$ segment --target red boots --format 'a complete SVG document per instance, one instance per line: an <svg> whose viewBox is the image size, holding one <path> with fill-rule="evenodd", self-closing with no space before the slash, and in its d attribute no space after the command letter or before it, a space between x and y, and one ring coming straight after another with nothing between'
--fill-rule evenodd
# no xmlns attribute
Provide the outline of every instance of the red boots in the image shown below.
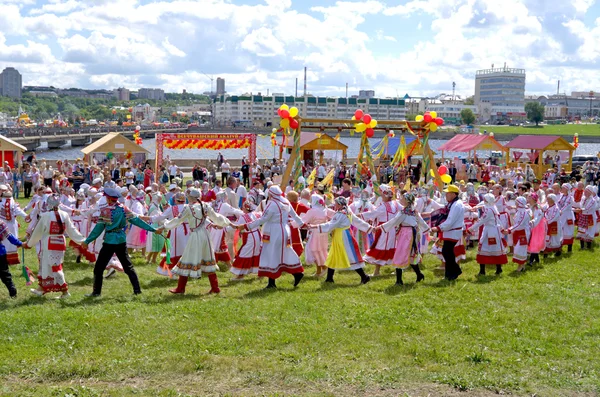
<svg viewBox="0 0 600 397"><path fill-rule="evenodd" d="M210 289L209 294L216 294L220 293L220 290L218 285L218 281L216 273L211 273L207 275L211 286L211 291Z"/></svg>
<svg viewBox="0 0 600 397"><path fill-rule="evenodd" d="M179 275L177 288L168 291L174 294L184 294L186 286L188 279L189 278L184 276L180 276Z"/></svg>
<svg viewBox="0 0 600 397"><path fill-rule="evenodd" d="M180 276L179 275L177 288L168 291L174 294L184 294L188 279L188 277ZM217 276L215 273L209 273L208 277L211 287L209 294L216 294L220 293Z"/></svg>

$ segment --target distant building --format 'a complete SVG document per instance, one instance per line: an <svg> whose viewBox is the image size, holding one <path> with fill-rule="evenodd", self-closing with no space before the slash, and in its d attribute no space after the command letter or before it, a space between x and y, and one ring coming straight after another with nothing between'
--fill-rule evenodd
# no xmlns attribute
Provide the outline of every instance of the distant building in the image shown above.
<svg viewBox="0 0 600 397"><path fill-rule="evenodd" d="M505 121L515 119L524 119L526 115L524 111L526 74L525 69L513 69L505 67L479 70L476 73L474 100L475 104L479 107L479 113L482 121Z"/></svg>
<svg viewBox="0 0 600 397"><path fill-rule="evenodd" d="M359 93L358 98L374 98L375 96L375 91L373 90L359 90Z"/></svg>
<svg viewBox="0 0 600 397"><path fill-rule="evenodd" d="M113 97L120 101L129 101L130 99L130 92L128 89L120 87L121 88L114 89L113 91Z"/></svg>
<svg viewBox="0 0 600 397"><path fill-rule="evenodd" d="M463 109L470 109L474 114L477 118L479 115L479 110L477 106L473 105L465 105L461 103L433 103L425 106L425 111L435 111L437 114L437 116L443 118L446 124L462 124L462 119L460 114Z"/></svg>
<svg viewBox="0 0 600 397"><path fill-rule="evenodd" d="M15 68L11 67L6 67L0 75L0 95L15 98L21 98L22 84L22 76Z"/></svg>
<svg viewBox="0 0 600 397"><path fill-rule="evenodd" d="M277 109L284 103L291 107L294 106L298 108L300 116L306 118L333 118L350 120L357 109L361 109L377 120L405 120L406 114L405 99L389 98L355 98L317 97L309 95L300 97L277 95L268 96L245 94L238 96L221 95L216 97L214 105L214 115L215 122L225 124L233 124L238 123L243 125L266 126L277 118Z"/></svg>
<svg viewBox="0 0 600 397"><path fill-rule="evenodd" d="M164 100L165 100L165 94L164 90L155 88L140 88L138 92L138 98L141 99Z"/></svg>
<svg viewBox="0 0 600 397"><path fill-rule="evenodd" d="M85 90L74 88L68 89L59 89L55 92L60 96L66 96L78 98L95 99L102 99L109 100L113 98L115 94L111 91L103 90Z"/></svg>
<svg viewBox="0 0 600 397"><path fill-rule="evenodd" d="M52 91L42 91L32 90L27 92L30 92L28 93L35 97L57 97L58 95L56 92Z"/></svg>
<svg viewBox="0 0 600 397"><path fill-rule="evenodd" d="M225 90L225 81L224 79L219 77L216 82L216 95L224 95L226 91Z"/></svg>

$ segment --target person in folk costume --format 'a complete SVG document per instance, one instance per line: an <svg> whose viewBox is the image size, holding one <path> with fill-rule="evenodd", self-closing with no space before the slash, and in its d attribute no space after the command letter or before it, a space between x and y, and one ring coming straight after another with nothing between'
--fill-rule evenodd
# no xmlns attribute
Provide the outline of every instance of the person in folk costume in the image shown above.
<svg viewBox="0 0 600 397"><path fill-rule="evenodd" d="M467 183L464 198L461 198L466 208L475 208L480 204L479 197L475 192L474 187L472 183ZM465 228L466 230L470 229L473 225L479 218L479 211L465 211ZM479 241L479 230L474 230L475 234L468 234L466 238L466 242L468 247L470 248L474 247L474 242Z"/></svg>
<svg viewBox="0 0 600 397"><path fill-rule="evenodd" d="M86 195L84 191L81 190L77 192L75 203L72 208L76 212L70 217L75 227L82 236L87 236L88 232L88 220L86 214L87 209ZM76 256L76 263L80 263L82 255L88 262L95 262L95 255L91 253L87 250L83 250L80 245L71 239L68 245L75 250Z"/></svg>
<svg viewBox="0 0 600 397"><path fill-rule="evenodd" d="M529 263L530 267L535 262L539 263L539 253L545 250L546 237L547 233L547 223L540 205L537 193L531 193L528 197L528 203L530 207L531 217L531 236L528 247L528 251L530 255Z"/></svg>
<svg viewBox="0 0 600 397"><path fill-rule="evenodd" d="M301 217L303 214L307 213L310 208L304 204L299 201L299 197L298 193L292 190L287 193L286 196L296 214ZM300 230L294 226L290 226L291 237L292 243L292 247L299 257L304 251L304 247L302 241Z"/></svg>
<svg viewBox="0 0 600 397"><path fill-rule="evenodd" d="M172 270L181 257L186 246L190 234L189 225L184 221L175 228L170 229L167 235L170 245L170 264L167 263L166 257L163 257L156 270L158 274L168 277L172 276ZM174 196L174 205L169 207L161 214L150 217L149 221L153 224L160 224L165 221L175 219L182 213L185 208L185 204L186 198L184 194L180 192Z"/></svg>
<svg viewBox="0 0 600 397"><path fill-rule="evenodd" d="M600 235L600 221L599 223L600 217L600 201L598 197L598 188L597 186L593 186L593 193L594 199L596 203L596 223L594 237L599 237Z"/></svg>
<svg viewBox="0 0 600 397"><path fill-rule="evenodd" d="M367 250L365 257L365 262L375 265L373 277L379 276L381 267L391 265L395 252L395 243L396 241L394 232L387 232L380 228L375 230L375 239L369 250ZM388 185L382 184L380 188L382 203L374 210L365 212L361 214L363 220L375 222L376 226L382 225L392 219L400 212L401 208L397 201L394 200L394 192Z"/></svg>
<svg viewBox="0 0 600 397"><path fill-rule="evenodd" d="M350 212L351 210L357 217L361 217L363 213L368 212L374 211L375 207L371 201L371 194L368 189L364 189L360 191L360 196L353 201L349 206ZM358 241L360 253L364 255L364 254L368 249L370 244L369 241L369 234L362 232L352 225L351 231L355 239Z"/></svg>
<svg viewBox="0 0 600 397"><path fill-rule="evenodd" d="M177 288L168 291L174 294L184 294L188 278L201 278L203 273L207 274L211 288L208 294L216 294L220 293L216 272L217 264L207 227L208 219L215 225L222 228L232 225L225 216L218 213L208 204L201 201L201 192L193 187L187 191L187 199L189 203L177 217L166 222L164 227L169 230L173 230L185 222L191 230L182 254L171 272L179 276Z"/></svg>
<svg viewBox="0 0 600 397"><path fill-rule="evenodd" d="M258 227L252 230L241 231L242 245L237 253L230 270L235 276L231 281L238 281L243 279L247 274L258 274L260 258L261 244L262 237ZM259 218L261 214L259 212L255 212L257 208L254 197L248 197L246 201L242 204L244 214L239 216L234 226L244 225L252 222Z"/></svg>
<svg viewBox="0 0 600 397"><path fill-rule="evenodd" d="M210 231L211 244L215 252L215 257L217 264L222 262L226 264L229 269L232 259L227 246L226 237L226 230L222 227L218 225L210 225L209 229ZM224 216L229 219L231 217L240 216L244 214L241 210L234 208L225 201L226 197L226 193L222 190L216 194L217 199L212 202L213 210L217 213Z"/></svg>
<svg viewBox="0 0 600 397"><path fill-rule="evenodd" d="M575 188L572 192L573 202L573 206L576 208L581 208L584 190L584 183L582 182L577 182ZM575 223L578 224L579 216L579 212L575 211Z"/></svg>
<svg viewBox="0 0 600 397"><path fill-rule="evenodd" d="M506 199L503 195L503 190L502 185L496 184L492 188L492 193L495 199L495 206L498 212L499 222L500 222L501 230L505 230L511 227L511 220L510 216L508 212ZM508 237L502 236L500 237L506 240L504 246L508 247L509 244Z"/></svg>
<svg viewBox="0 0 600 397"><path fill-rule="evenodd" d="M316 265L316 272L315 276L319 278L326 274L326 268L325 263L327 259L329 234L325 232L321 233L316 229L310 229L307 237L305 256L305 263L307 266L312 265ZM320 195L314 194L311 197L311 208L305 213L300 216L305 224L318 225L328 222L328 215L324 200Z"/></svg>
<svg viewBox="0 0 600 397"><path fill-rule="evenodd" d="M128 231L126 240L128 249L131 255L135 249L141 249L142 252L142 256L145 256L146 246L147 232L133 224ZM145 196L145 192L139 191L130 199L131 207L127 207L137 216L145 216L147 212L144 202Z"/></svg>
<svg viewBox="0 0 600 397"><path fill-rule="evenodd" d="M405 193L400 198L400 204L403 208L395 217L381 226L381 228L388 232L396 231L395 253L392 264L396 269L396 285L403 285L402 275L403 271L410 265L417 275L417 282L424 280L424 276L419 267L422 259L419 248L420 234L429 232L429 226L414 208L415 200L415 196L410 193Z"/></svg>
<svg viewBox="0 0 600 397"><path fill-rule="evenodd" d="M154 233L147 236L146 247L147 259L147 263L155 264L158 256L164 247L166 238L158 234ZM151 200L147 212L147 216L151 219L162 214L161 209L161 204L163 197L161 193L157 191L150 194ZM158 222L150 224L157 229L161 226Z"/></svg>
<svg viewBox="0 0 600 397"><path fill-rule="evenodd" d="M93 292L86 296L93 297L97 297L101 295L103 279L103 274L113 255L116 255L124 270L128 276L132 285L134 294L141 294L141 289L138 277L136 273L127 251L126 236L124 229L128 222L151 232L161 232L140 219L128 209L118 202L121 195L119 191L113 188L104 188L104 195L106 198L107 205L100 210L100 216L98 222L90 234L85 240L82 245L84 249L104 232L104 237L102 247L98 255L94 270L94 279Z"/></svg>
<svg viewBox="0 0 600 397"><path fill-rule="evenodd" d="M262 225L262 244L258 276L269 278L267 288L276 288L276 280L284 272L294 275L294 286L298 285L304 276L304 270L296 253L291 246L291 237L289 225L290 217L300 228L304 223L293 209L290 202L283 195L281 188L273 184L268 190L268 197L265 209L261 217L249 224L237 226L241 230L252 230Z"/></svg>
<svg viewBox="0 0 600 397"><path fill-rule="evenodd" d="M561 212L559 225L562 229L563 240L562 245L567 247L567 252L572 252L572 246L574 241L575 219L573 208L573 199L570 194L572 187L570 183L565 183L560 188L560 197L557 204Z"/></svg>
<svg viewBox="0 0 600 397"><path fill-rule="evenodd" d="M339 195L334 201L334 208L336 212L331 221L317 225L309 225L310 228L321 233L332 233L332 242L330 250L325 263L327 270L327 277L325 282L334 283L334 275L336 270L353 270L357 272L361 279L361 284L365 284L369 282L370 278L364 271L365 264L358 248L358 244L350 231L350 226L353 224L361 230L368 233L373 229L369 224L356 217L348 208L347 199Z"/></svg>
<svg viewBox="0 0 600 397"><path fill-rule="evenodd" d="M500 215L496 207L497 198L493 194L489 193L484 196L484 206L482 215L476 223L467 231L472 234L481 227L480 237L478 245L478 253L476 259L480 266L480 270L479 275L486 275L485 265L496 265L496 275L502 274L502 265L507 264L508 262L505 250L504 241L502 237L502 232L503 228L500 219Z"/></svg>
<svg viewBox="0 0 600 397"><path fill-rule="evenodd" d="M544 252L544 258L547 258L549 253L554 252L556 256L560 256L562 248L563 242L562 226L560 225L561 215L561 210L557 204L558 200L556 195L552 193L546 196L548 207L545 211L544 215L547 225L547 232L545 244L546 246Z"/></svg>
<svg viewBox="0 0 600 397"><path fill-rule="evenodd" d="M9 265L7 259L6 253L6 249L4 245L4 240L8 240L12 244L18 247L22 246L23 244L17 237L11 234L6 223L0 220L0 279L7 289L9 293L10 299L15 299L17 296L17 289L12 280L12 276L9 270Z"/></svg>
<svg viewBox="0 0 600 397"><path fill-rule="evenodd" d="M444 206L435 200L430 198L428 189L424 188L420 188L418 192L418 197L415 203L415 209L421 216L427 225L431 228L431 213L436 210L443 208ZM420 246L420 251L422 255L428 253L428 247L431 240L431 233L423 233L421 237Z"/></svg>
<svg viewBox="0 0 600 397"><path fill-rule="evenodd" d="M445 278L451 281L456 279L463 273L456 260L455 248L462 239L464 227L464 205L458 196L460 192L459 188L454 185L449 185L444 191L447 203L446 208L447 216L446 220L437 227L432 228L432 232L440 232L440 240L443 241L442 253L445 263Z"/></svg>
<svg viewBox="0 0 600 397"><path fill-rule="evenodd" d="M513 248L513 253L512 262L518 264L517 272L521 272L525 270L525 265L527 262L528 250L528 246L531 235L531 214L527 207L527 200L523 197L518 197L515 201L516 209L516 213L513 220L512 226L507 230L503 230L503 234L509 235L509 232L512 236Z"/></svg>
<svg viewBox="0 0 600 397"><path fill-rule="evenodd" d="M578 228L577 233L577 239L580 240L581 249L585 249L586 245L588 249L591 249L595 234L596 224L597 220L596 215L596 208L597 204L594 195L594 186L588 185L585 189L580 203L574 211L580 215L577 224Z"/></svg>
<svg viewBox="0 0 600 397"><path fill-rule="evenodd" d="M9 231L12 235L17 236L19 226L17 221L17 217L23 217L26 221L31 219L20 207L18 203L13 199L11 191L7 185L0 185L0 220L6 223ZM8 241L3 242L6 249L8 265L15 265L20 263L17 247Z"/></svg>
<svg viewBox="0 0 600 397"><path fill-rule="evenodd" d="M32 247L40 241L42 242L41 254L38 256L39 262L38 280L39 284L38 288L29 290L35 295L42 296L49 292L62 292L61 298L66 298L70 296L63 269L64 256L66 249L66 244L65 233L73 240L77 243L82 243L85 239L75 227L67 213L59 208L61 198L57 195L52 195L46 199L47 211L42 214L34 230L24 246L26 248Z"/></svg>

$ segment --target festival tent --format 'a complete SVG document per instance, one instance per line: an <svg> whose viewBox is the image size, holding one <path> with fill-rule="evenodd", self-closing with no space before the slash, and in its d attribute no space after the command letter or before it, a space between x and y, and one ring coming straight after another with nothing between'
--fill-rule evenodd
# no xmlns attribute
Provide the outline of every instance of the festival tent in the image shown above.
<svg viewBox="0 0 600 397"><path fill-rule="evenodd" d="M388 138L388 143L387 148L385 144L384 139L377 141L373 146L373 156L376 157L385 156L386 154L391 157L399 150L401 140L400 136L396 136L392 138ZM405 141L407 148L407 156L421 155L423 154L421 142L414 136L410 135L405 135Z"/></svg>
<svg viewBox="0 0 600 397"><path fill-rule="evenodd" d="M100 162L107 158L109 159L122 157L123 158L129 154L131 154L134 163L143 163L146 159L147 155L149 151L141 146L136 144L121 134L116 132L111 132L95 142L82 149L87 161L91 161L93 157Z"/></svg>
<svg viewBox="0 0 600 397"><path fill-rule="evenodd" d="M563 138L559 136L531 135L521 135L504 145L507 149L506 156L506 162L509 167L517 167L519 162L530 163L532 168L538 177L542 176L547 165L544 165L544 152L549 151L564 151L568 152L568 164L564 167L566 171L571 171L572 167L572 156L576 148ZM512 160L509 154L512 148Z"/></svg>
<svg viewBox="0 0 600 397"><path fill-rule="evenodd" d="M478 150L487 150L507 152L507 149L498 142L490 135L482 135L461 134L453 136L454 137L442 145L437 151L441 151L442 159L444 158L444 152L464 152L468 153L468 157L471 158L471 151L473 151L473 157Z"/></svg>
<svg viewBox="0 0 600 397"><path fill-rule="evenodd" d="M323 163L323 151L342 151L343 157L344 159L346 156L346 152L349 147L338 140L325 133L320 133L302 132L300 140L300 155L302 159L308 162L314 161L314 151L317 151L320 157L318 162ZM285 141L284 145L288 150L294 146L293 138L287 137Z"/></svg>
<svg viewBox="0 0 600 397"><path fill-rule="evenodd" d="M0 135L0 164L7 162L12 169L18 162L18 160L22 158L22 153L28 151L26 147L10 139Z"/></svg>

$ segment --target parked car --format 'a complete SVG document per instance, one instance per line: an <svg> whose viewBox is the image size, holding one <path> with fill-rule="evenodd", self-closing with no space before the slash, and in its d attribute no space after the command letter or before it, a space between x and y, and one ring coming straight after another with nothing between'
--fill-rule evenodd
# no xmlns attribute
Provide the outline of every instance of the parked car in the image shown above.
<svg viewBox="0 0 600 397"><path fill-rule="evenodd" d="M598 157L594 155L576 155L578 156L573 156L572 160L572 164L573 168L577 167L578 166L583 166L586 162L590 161L592 162L596 162L598 161Z"/></svg>

